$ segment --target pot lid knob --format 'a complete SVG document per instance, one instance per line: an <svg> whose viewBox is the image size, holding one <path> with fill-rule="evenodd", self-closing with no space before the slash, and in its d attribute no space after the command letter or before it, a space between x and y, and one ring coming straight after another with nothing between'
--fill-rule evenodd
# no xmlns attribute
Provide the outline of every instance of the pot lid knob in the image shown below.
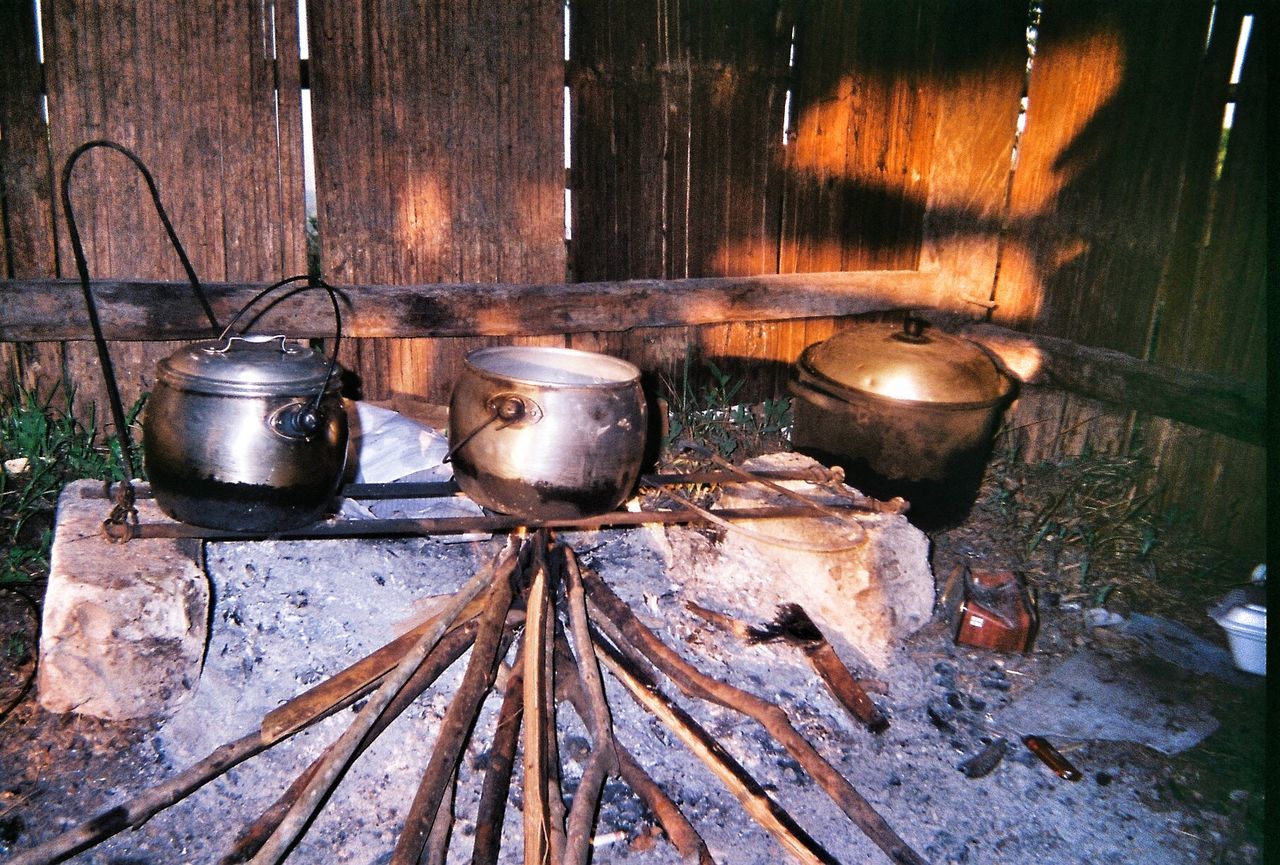
<svg viewBox="0 0 1280 865"><path fill-rule="evenodd" d="M922 344L930 341L929 337L924 335L926 321L912 312L908 312L904 317L901 331L893 335L893 339L913 344Z"/></svg>

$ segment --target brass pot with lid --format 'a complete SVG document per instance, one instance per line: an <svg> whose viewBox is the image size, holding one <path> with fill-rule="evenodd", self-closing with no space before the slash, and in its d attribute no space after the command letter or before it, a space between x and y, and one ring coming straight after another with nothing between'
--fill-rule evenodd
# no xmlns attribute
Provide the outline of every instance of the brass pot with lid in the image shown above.
<svg viewBox="0 0 1280 865"><path fill-rule="evenodd" d="M825 341L808 347L793 367L790 389L795 396L793 438L794 449L843 468L850 483L868 494L882 498L901 496L910 502L913 522L929 528L962 519L974 500L999 419L1014 394L1014 381L1000 369L987 351L970 340L927 329L923 320L909 314L902 322L861 322Z"/></svg>

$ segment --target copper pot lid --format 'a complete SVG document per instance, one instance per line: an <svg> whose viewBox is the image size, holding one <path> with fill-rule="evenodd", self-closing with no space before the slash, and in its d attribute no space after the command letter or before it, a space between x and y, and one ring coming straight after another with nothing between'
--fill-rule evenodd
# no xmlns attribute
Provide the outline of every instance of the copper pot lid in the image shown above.
<svg viewBox="0 0 1280 865"><path fill-rule="evenodd" d="M990 406L1008 397L1013 382L998 368L989 354L974 342L927 328L921 319L908 315L903 322L863 322L805 350L798 361L799 377L811 384L824 385L825 390L874 396L895 402L966 407Z"/></svg>

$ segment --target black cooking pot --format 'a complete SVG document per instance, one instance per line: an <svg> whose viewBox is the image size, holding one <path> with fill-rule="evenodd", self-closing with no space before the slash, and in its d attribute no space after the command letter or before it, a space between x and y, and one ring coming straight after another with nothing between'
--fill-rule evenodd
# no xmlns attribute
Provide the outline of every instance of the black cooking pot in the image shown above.
<svg viewBox="0 0 1280 865"><path fill-rule="evenodd" d="M879 499L900 496L911 502L910 518L918 525L931 528L962 520L974 501L1000 418L1014 391L1014 382L1001 371L985 349L968 340L935 331L925 332L924 322L909 315L904 323L863 322L805 350L793 368L790 390L795 395L792 446L828 464L842 466L850 484Z"/></svg>

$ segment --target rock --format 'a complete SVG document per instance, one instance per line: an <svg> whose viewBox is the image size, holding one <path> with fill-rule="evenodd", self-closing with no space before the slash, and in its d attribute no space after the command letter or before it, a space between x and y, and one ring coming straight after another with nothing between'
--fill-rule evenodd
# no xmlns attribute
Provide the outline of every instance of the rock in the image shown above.
<svg viewBox="0 0 1280 865"><path fill-rule="evenodd" d="M682 529L666 532L669 568L689 581L691 593L707 598L708 604L750 622L761 623L773 619L780 604L797 603L807 611L847 663L886 666L895 643L919 629L931 619L934 600L934 578L928 563L929 539L902 515L849 512L853 526L843 527L829 518L735 521L744 531L727 530L718 545L696 530ZM797 504L794 498L754 484L725 486L715 507L723 509ZM781 452L749 460L743 467L750 470L803 470L821 465L807 456ZM860 494L844 484L839 492L801 481L785 481L780 485L828 503ZM769 537L783 540L786 546L770 542Z"/></svg>
<svg viewBox="0 0 1280 865"><path fill-rule="evenodd" d="M40 704L51 713L75 712L115 720L168 715L190 697L199 680L208 630L209 583L201 563L199 540L147 539L115 544L105 540L99 529L112 504L102 495L101 481L78 481L68 485L60 497L43 615L37 688ZM140 498L138 508L142 521L165 521L152 500Z"/></svg>

